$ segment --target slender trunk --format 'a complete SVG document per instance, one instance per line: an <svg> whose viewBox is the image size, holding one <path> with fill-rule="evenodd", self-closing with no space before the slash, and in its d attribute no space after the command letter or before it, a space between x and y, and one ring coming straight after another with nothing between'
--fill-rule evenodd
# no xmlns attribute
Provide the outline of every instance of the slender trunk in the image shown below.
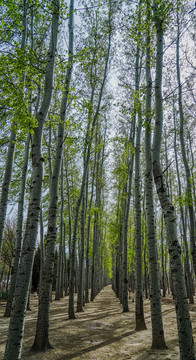
<svg viewBox="0 0 196 360"><path fill-rule="evenodd" d="M54 9L52 23L51 38L49 48L45 79L45 89L42 104L37 116L38 127L35 129L32 140L32 166L31 189L24 240L20 265L19 269L11 314L4 360L17 360L21 359L22 342L24 329L24 321L25 317L29 286L32 272L34 254L36 243L37 234L40 211L43 175L43 163L44 161L42 153L42 133L44 124L50 105L52 95L55 55L57 40L59 17L59 2L56 0L54 4Z"/></svg>
<svg viewBox="0 0 196 360"><path fill-rule="evenodd" d="M147 230L148 242L149 269L150 281L150 299L151 311L152 333L152 348L158 349L162 349L166 348L164 336L163 324L162 319L160 285L159 273L157 257L156 237L156 233L154 213L153 188L153 175L152 168L151 145L151 103L152 83L150 69L150 34L148 29L147 37L146 42L146 50L147 54L146 61L146 81L147 85L146 98L146 122L145 145L146 173L145 177L146 199ZM149 3L148 6L148 21L150 16L149 11Z"/></svg>
<svg viewBox="0 0 196 360"><path fill-rule="evenodd" d="M180 213L182 225L183 234L183 238L185 250L185 267L187 279L186 286L187 284L187 292L189 299L190 303L193 304L194 302L192 284L191 273L190 269L189 258L189 249L188 245L187 236L186 222L184 212L184 210L181 203L180 206ZM176 145L177 145L176 140L175 113L174 114L174 126L175 128L174 147L175 156L176 168L178 182L179 196L180 200L182 197L181 183L179 170L178 163L178 159Z"/></svg>
<svg viewBox="0 0 196 360"><path fill-rule="evenodd" d="M102 202L101 200L102 196L103 169L104 161L105 143L106 139L107 123L105 126L104 138L102 142L102 136L99 124L98 126L95 146L96 148L96 166L95 177L96 181L95 184L96 188L95 199L94 225L94 229L93 252L93 266L94 268L92 280L93 284L93 290L91 294L91 301L98 294L102 287L102 267L101 248L102 230L101 226ZM101 154L101 146L103 146Z"/></svg>
<svg viewBox="0 0 196 360"><path fill-rule="evenodd" d="M22 238L23 216L24 203L25 195L25 191L27 172L30 144L30 134L28 134L25 146L25 152L23 165L22 174L18 204L17 224L16 237L15 248L14 253L14 257L12 269L13 269L11 279L8 298L6 306L5 314L4 315L5 317L9 317L11 312L11 309L14 293L15 288L18 269L19 263L22 247Z"/></svg>
<svg viewBox="0 0 196 360"><path fill-rule="evenodd" d="M44 231L43 216L42 205L41 203L40 214L40 282L41 280L41 276L42 278L43 271L45 260L45 256L44 239Z"/></svg>
<svg viewBox="0 0 196 360"><path fill-rule="evenodd" d="M69 248L69 262L71 258L71 247L72 231L72 222L71 209L70 194L70 190L68 174L68 165L66 160L66 169L65 167L66 175L67 192L68 214L69 222L69 244L68 242Z"/></svg>
<svg viewBox="0 0 196 360"><path fill-rule="evenodd" d="M85 302L89 303L89 270L90 266L89 261L89 253L90 237L90 233L91 215L91 211L93 199L94 191L94 185L95 173L96 157L96 153L95 156L93 169L92 180L91 191L91 195L89 205L89 209L87 229L87 233L86 248L86 279L85 298Z"/></svg>
<svg viewBox="0 0 196 360"><path fill-rule="evenodd" d="M99 134L97 134L96 138L97 158L96 156L97 164L96 162L95 184L96 189L95 194L95 201L94 222L94 228L93 249L93 269L94 267L93 276L93 286L91 294L91 299L92 301L99 292L101 288L99 272L100 268L100 240L101 242L100 235L101 230L100 227L100 222L101 200L101 190L100 181L101 177L100 164L100 155L101 155L99 150L100 142Z"/></svg>
<svg viewBox="0 0 196 360"><path fill-rule="evenodd" d="M50 186L50 198L48 216L47 242L46 249L46 257L40 287L38 316L35 339L32 348L35 351L45 351L51 347L49 340L49 326L50 304L52 289L52 283L55 254L55 250L57 231L56 221L57 221L58 191L58 187L61 164L63 152L63 148L65 127L65 118L72 70L73 64L73 27L74 5L74 0L70 0L69 19L69 51L67 71L65 81L65 91L63 95L61 106L60 115L61 120L58 126L58 136L54 164Z"/></svg>
<svg viewBox="0 0 196 360"><path fill-rule="evenodd" d="M4 316L9 317L11 312L11 308L14 294L15 287L19 264L22 248L23 223L23 215L25 195L26 182L28 165L30 148L30 141L31 137L28 133L25 145L25 152L24 156L22 172L20 188L20 192L18 202L17 225L16 234L16 238L14 254L14 258L12 268L12 273L10 286L9 293ZM33 6L31 9L31 50L33 50L33 27L34 21ZM37 115L37 111L40 103L40 94L41 90L39 85L38 89L38 93L35 112L35 116ZM32 114L32 108L31 104L32 96L32 92L30 89L29 102L29 110ZM26 10L24 7L24 11L26 14ZM23 44L25 41L23 38Z"/></svg>
<svg viewBox="0 0 196 360"><path fill-rule="evenodd" d="M180 360L195 360L193 339L192 334L192 329L188 305L181 256L181 249L177 239L177 234L175 213L175 209L169 200L164 182L162 169L160 163L160 153L162 134L163 115L162 100L162 79L163 57L163 22L160 16L159 11L155 5L155 16L157 36L156 72L155 91L155 124L153 144L153 171L157 192L161 205L163 211L166 228L168 245L169 249L171 269L172 279L174 284L177 322L180 351Z"/></svg>
<svg viewBox="0 0 196 360"><path fill-rule="evenodd" d="M192 164L191 169L192 181L193 189L194 203L196 207L196 194L195 181L194 174L195 164L193 152L192 147L192 143L191 139L190 132L188 134L190 149Z"/></svg>
<svg viewBox="0 0 196 360"><path fill-rule="evenodd" d="M136 303L135 304L136 326L136 330L145 330L146 328L144 317L143 302L143 275L142 248L141 224L141 211L140 188L140 150L141 118L142 117L138 116L138 124L136 144L135 161L135 206L136 216L135 220L136 220L135 226L136 246L136 295L135 299Z"/></svg>
<svg viewBox="0 0 196 360"><path fill-rule="evenodd" d="M59 288L60 298L62 298L64 297L65 279L65 232L64 213L64 175L63 160L62 158L61 175L61 204L60 223L60 238L59 242L61 245L62 250L60 252L61 256L61 260L59 268L60 268L60 275Z"/></svg>
<svg viewBox="0 0 196 360"><path fill-rule="evenodd" d="M135 214L135 225L136 247L136 292L135 301L136 330L145 330L146 328L144 317L143 302L143 270L142 251L141 216L141 204L140 193L141 189L140 172L140 142L142 125L141 112L141 106L139 96L139 88L140 76L139 67L140 49L138 43L137 48L136 62L135 79L135 98L134 105L135 111L138 115L138 122L136 138L135 161ZM140 7L139 9L138 23L140 26ZM140 29L137 36L140 38ZM142 1L141 0L139 4L140 6Z"/></svg>
<svg viewBox="0 0 196 360"><path fill-rule="evenodd" d="M84 284L84 258L85 236L85 231L86 217L87 199L88 179L89 167L89 163L87 166L86 178L85 181L82 201L81 218L81 248L79 260L79 284L78 291L77 306L77 310L78 312L83 311L84 296L83 292ZM85 139L84 146L84 153L83 158L84 168L85 166L87 153L88 151L88 147L90 135L90 127L92 120L92 111L94 95L95 87L93 86L91 90L91 97L89 106L88 119L88 120ZM88 238L87 249L89 252L89 235L88 233ZM87 282L88 284L88 280L87 278ZM92 73L91 76L92 78Z"/></svg>
<svg viewBox="0 0 196 360"><path fill-rule="evenodd" d="M123 250L124 248L123 255L123 289L122 296L123 312L127 312L129 311L128 302L128 261L127 254L128 251L127 247L128 225L129 216L130 202L131 194L132 182L133 174L134 158L134 154L131 149L130 152L130 156L128 164L128 173L127 182L125 186L126 190L126 198L124 202L125 210L123 221ZM131 132L130 133L130 142L133 147L133 143L135 134L135 118L134 116L133 123L133 128Z"/></svg>
<svg viewBox="0 0 196 360"><path fill-rule="evenodd" d="M12 126L9 143L8 148L4 177L2 187L0 203L0 254L1 256L1 252L4 228L7 209L8 198L9 190L11 179L13 164L14 160L14 156L16 140L16 127L14 123Z"/></svg>
<svg viewBox="0 0 196 360"><path fill-rule="evenodd" d="M64 256L64 280L65 296L69 295L68 294L68 269L67 262L66 245L65 237L66 231L66 226L64 222L63 240Z"/></svg>
<svg viewBox="0 0 196 360"><path fill-rule="evenodd" d="M176 54L177 77L178 85L178 102L179 106L180 124L180 140L182 157L186 176L187 192L187 200L188 204L187 204L189 212L190 226L190 242L191 252L193 263L195 274L196 276L196 234L194 214L193 198L192 193L191 173L188 162L185 145L184 138L184 115L182 101L182 88L180 74L179 51L180 35L180 31L178 11L177 12L177 19L178 31L177 35Z"/></svg>
<svg viewBox="0 0 196 360"><path fill-rule="evenodd" d="M79 272L78 287L77 306L77 312L81 312L83 311L84 297L84 261L85 241L85 234L86 214L86 183L84 186L83 198L82 199L81 219L81 239L80 243L81 247L80 246L79 263Z"/></svg>
<svg viewBox="0 0 196 360"><path fill-rule="evenodd" d="M61 297L63 297L62 294L62 286L61 288L62 282L62 277L63 271L62 267L63 263L63 250L64 252L63 245L63 239L64 221L63 217L64 209L64 203L63 184L63 160L62 158L61 171L61 201L60 220L60 229L59 242L59 246L58 261L57 268L56 287L55 300L60 300Z"/></svg>
<svg viewBox="0 0 196 360"><path fill-rule="evenodd" d="M164 243L163 226L163 217L162 215L161 222L161 257L162 273L162 283L163 293L163 297L167 296L166 295L166 289L165 274L164 257Z"/></svg>
<svg viewBox="0 0 196 360"><path fill-rule="evenodd" d="M84 190L89 161L90 159L90 154L93 136L98 116L99 115L102 98L104 88L106 80L109 60L111 41L111 29L109 29L109 38L108 49L105 64L104 74L100 90L96 111L92 121L91 132L91 137L90 137L87 151L86 156L83 172L82 182L79 196L77 201L75 217L74 221L72 241L71 247L70 270L69 294L69 316L70 320L75 318L74 305L74 285L75 263L75 258L76 240L78 220L79 212Z"/></svg>
<svg viewBox="0 0 196 360"><path fill-rule="evenodd" d="M15 149L16 139L16 124L14 123L13 122L12 126L9 143L8 148L4 177L2 187L0 202L0 255L1 257L1 252L3 236L4 227L7 209L8 198L13 166ZM26 43L27 33L27 16L28 2L25 0L23 2L23 26L22 33L21 48L20 46L21 51L24 51ZM25 75L24 73L21 80L20 78L19 81L24 85Z"/></svg>

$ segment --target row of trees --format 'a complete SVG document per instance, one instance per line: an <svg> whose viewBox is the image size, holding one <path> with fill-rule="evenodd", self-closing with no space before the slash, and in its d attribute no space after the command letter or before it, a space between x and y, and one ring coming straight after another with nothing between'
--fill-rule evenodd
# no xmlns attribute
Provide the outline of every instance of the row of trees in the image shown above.
<svg viewBox="0 0 196 360"><path fill-rule="evenodd" d="M195 359L191 326L187 297L193 302L193 274L196 270L195 255L195 199L194 146L194 67L192 63L192 51L195 39L191 32L194 12L188 13L180 0L176 4L155 0L152 7L150 2L141 0L136 4L110 0L104 4L98 2L84 1L75 9L73 0L68 5L57 0L43 4L24 1L20 3L9 1L3 7L2 47L1 62L3 85L1 89L2 135L1 145L2 159L2 185L0 207L0 248L2 248L5 221L8 205L18 202L15 246L12 275L5 315L11 317L4 359L20 359L25 317L31 281L35 250L39 238L40 258L39 306L35 339L32 348L36 351L45 351L52 346L49 341L49 319L55 257L57 250L58 258L55 300L69 293L69 319L75 319L74 292L77 288L77 311L83 311L84 304L95 297L104 285L112 278L113 288L122 303L123 311L128 311L128 283L135 292L135 302L136 330L146 329L143 310L143 286L150 295L152 326L152 348L166 348L161 312L160 279L164 296L169 283L175 299L181 359ZM183 47L183 59L189 66L189 71L182 71L180 49L182 36L187 37L191 43L189 52ZM168 125L162 128L166 117ZM176 71L170 67L174 61ZM178 160L181 149L182 162ZM184 100L184 92L189 95Z"/></svg>

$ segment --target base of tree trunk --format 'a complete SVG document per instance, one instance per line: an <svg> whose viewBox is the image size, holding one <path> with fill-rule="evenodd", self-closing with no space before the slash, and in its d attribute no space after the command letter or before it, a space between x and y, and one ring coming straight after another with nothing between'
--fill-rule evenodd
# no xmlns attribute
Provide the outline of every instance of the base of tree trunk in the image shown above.
<svg viewBox="0 0 196 360"><path fill-rule="evenodd" d="M158 340L158 337L155 341L154 339L152 343L151 349L168 349L168 348L163 337L161 336Z"/></svg>
<svg viewBox="0 0 196 360"><path fill-rule="evenodd" d="M6 309L4 315L4 317L9 318L11 313L11 311Z"/></svg>
<svg viewBox="0 0 196 360"><path fill-rule="evenodd" d="M146 323L145 325L144 319L136 319L136 329L135 327L136 331L138 331L147 330Z"/></svg>
<svg viewBox="0 0 196 360"><path fill-rule="evenodd" d="M76 319L75 314L69 314L69 319Z"/></svg>
<svg viewBox="0 0 196 360"><path fill-rule="evenodd" d="M35 338L34 344L32 346L30 350L33 352L45 352L50 349L54 349L54 348L50 343L48 339L44 340L39 339Z"/></svg>
<svg viewBox="0 0 196 360"><path fill-rule="evenodd" d="M84 312L84 311L81 305L78 305L77 308L77 312Z"/></svg>
<svg viewBox="0 0 196 360"><path fill-rule="evenodd" d="M194 304L194 298L189 298L189 304ZM5 316L5 315L4 314L4 316Z"/></svg>
<svg viewBox="0 0 196 360"><path fill-rule="evenodd" d="M129 312L129 307L125 307L124 309L123 307L123 314L125 312Z"/></svg>

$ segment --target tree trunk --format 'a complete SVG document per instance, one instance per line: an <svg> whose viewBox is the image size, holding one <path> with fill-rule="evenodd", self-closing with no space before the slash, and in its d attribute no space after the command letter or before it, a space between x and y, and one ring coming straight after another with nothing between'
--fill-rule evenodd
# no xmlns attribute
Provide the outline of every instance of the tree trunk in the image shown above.
<svg viewBox="0 0 196 360"><path fill-rule="evenodd" d="M192 191L191 174L186 153L184 138L184 115L182 101L182 88L180 76L179 52L180 35L180 31L179 20L178 9L177 12L177 22L178 28L176 48L176 62L177 70L178 92L178 102L179 106L180 124L180 140L182 156L185 172L186 176L187 192L187 204L189 212L190 226L190 242L191 252L193 263L195 274L196 276L196 231L195 226L194 211Z"/></svg>
<svg viewBox="0 0 196 360"><path fill-rule="evenodd" d="M150 299L151 311L152 333L152 349L165 349L166 347L164 336L162 317L161 305L159 272L157 258L156 236L156 232L154 214L153 189L153 175L152 168L151 145L151 119L152 115L151 110L151 103L152 83L150 69L150 40L149 27L147 31L146 48L147 55L146 58L146 81L147 85L146 96L146 122L145 145L146 172L145 176L146 204L147 225L148 247L149 266L150 284ZM148 2L147 15L147 24L150 16L149 11L149 4Z"/></svg>
<svg viewBox="0 0 196 360"><path fill-rule="evenodd" d="M177 239L177 234L175 212L174 208L170 202L167 194L167 190L164 183L163 174L160 163L160 151L162 135L163 112L162 103L162 71L163 65L162 61L163 57L163 21L157 8L157 5L155 1L155 14L154 12L156 26L157 36L156 72L155 91L155 126L153 144L153 171L157 192L161 205L163 211L166 228L168 245L169 249L171 269L172 279L174 283L177 322L180 351L180 360L195 360L194 349L191 324L184 278L183 269L181 258L181 249Z"/></svg>
<svg viewBox="0 0 196 360"><path fill-rule="evenodd" d="M59 2L56 0L54 4L54 8L50 43L49 48L45 79L45 89L42 104L40 110L37 115L37 119L38 125L35 129L32 141L32 168L31 189L27 219L26 227L22 252L21 261L19 269L11 314L4 360L17 360L21 358L22 343L24 327L24 321L25 317L29 286L32 272L34 254L36 243L37 234L40 211L43 175L43 164L44 160L42 154L42 133L44 124L50 104L52 95L53 81L53 77L58 28L59 18Z"/></svg>
<svg viewBox="0 0 196 360"><path fill-rule="evenodd" d="M162 273L162 283L163 293L163 297L167 296L166 295L166 288L165 273L164 256L164 243L163 226L163 217L162 215L161 222L161 257Z"/></svg>
<svg viewBox="0 0 196 360"><path fill-rule="evenodd" d="M73 64L73 27L74 5L74 0L70 0L69 19L69 52L67 70L65 81L65 89L61 103L60 118L61 120L58 126L58 134L55 158L50 185L50 198L48 216L47 242L46 249L46 256L39 292L39 306L37 323L35 339L32 348L35 351L45 351L51 347L49 340L49 322L50 304L52 289L52 282L55 254L55 250L57 231L56 223L57 219L58 193L58 185L63 152L65 125L65 118L72 70Z"/></svg>
<svg viewBox="0 0 196 360"><path fill-rule="evenodd" d="M143 276L142 271L143 273L142 254L142 247L141 224L141 214L140 191L140 147L141 121L141 117L139 116L138 122L137 137L136 141L135 164L135 208L136 214L135 219L136 221L135 225L136 247L136 294L135 299L136 303L135 304L136 326L136 330L146 330L145 319L144 321L143 300Z"/></svg>
<svg viewBox="0 0 196 360"><path fill-rule="evenodd" d="M15 148L16 140L16 124L14 123L13 122L12 126L9 143L8 148L4 177L2 187L0 203L0 255L1 257L1 252L3 236L4 227L7 209L9 190L11 180L13 163L14 159ZM28 2L25 0L23 2L23 23L22 36L20 49L24 52L25 46L26 46L27 32L27 16ZM19 81L24 85L25 75L24 73L21 80L20 78Z"/></svg>
<svg viewBox="0 0 196 360"><path fill-rule="evenodd" d="M14 254L14 258L12 268L12 273L10 287L9 289L9 293L4 316L6 317L10 317L11 310L14 293L16 282L20 257L22 248L22 238L23 216L24 203L25 195L25 189L26 183L27 169L29 156L30 142L30 134L28 134L25 146L25 152L23 164L22 174L18 204L17 224L16 237L15 247Z"/></svg>
<svg viewBox="0 0 196 360"><path fill-rule="evenodd" d="M183 238L185 250L185 267L187 279L186 285L187 287L187 292L189 299L190 303L193 304L194 302L192 285L192 281L190 268L189 259L189 250L187 238L187 230L185 216L183 206L184 205L180 204L180 213L182 225L183 234ZM174 114L174 129L175 127L174 148L175 156L176 168L178 183L179 194L179 198L182 199L181 181L180 178L178 163L178 159L176 145L177 145L176 140L176 131L175 116L175 112Z"/></svg>
<svg viewBox="0 0 196 360"><path fill-rule="evenodd" d="M85 302L88 303L89 301L89 270L90 266L89 261L90 263L89 254L90 231L91 217L91 211L93 199L94 191L94 183L95 175L96 157L96 153L95 155L92 178L91 191L89 206L88 210L89 212L88 216L87 231L86 250L86 279L85 298Z"/></svg>
<svg viewBox="0 0 196 360"><path fill-rule="evenodd" d="M139 84L140 80L139 69L139 65L140 51L139 44L137 44L136 66L135 73L135 89L134 110L138 115L138 121L136 137L135 160L135 222L135 226L136 248L136 285L135 304L136 330L145 330L146 328L144 317L143 302L143 270L142 251L141 216L141 205L140 192L141 188L140 175L140 142L142 125L141 112L141 106L139 96ZM140 10L139 8L138 24L140 25ZM140 38L140 29L137 36ZM141 0L139 4L141 6Z"/></svg>
<svg viewBox="0 0 196 360"><path fill-rule="evenodd" d="M90 159L90 154L93 136L99 113L105 84L106 80L109 60L111 41L111 26L109 20L109 37L107 53L106 57L104 73L99 94L98 102L97 106L96 111L93 118L90 132L89 143L88 142L86 157L83 172L82 182L79 196L77 202L74 222L71 248L70 269L69 293L69 309L68 311L70 320L75 318L74 303L74 286L75 264L75 259L76 241L77 229L79 212L84 190L89 161Z"/></svg>
<svg viewBox="0 0 196 360"><path fill-rule="evenodd" d="M64 214L64 196L63 191L64 193L63 182L63 160L62 158L61 169L61 201L60 220L60 227L59 244L59 248L58 261L57 268L56 287L55 300L61 300L59 299L63 297L62 285L63 265L63 257L64 253L63 242L64 222L64 218L63 220Z"/></svg>
<svg viewBox="0 0 196 360"><path fill-rule="evenodd" d="M83 312L84 298L84 261L85 241L85 234L86 214L86 183L84 186L83 198L82 199L81 219L81 239L80 243L81 247L80 246L79 263L79 272L78 287L77 306L77 312Z"/></svg>
<svg viewBox="0 0 196 360"><path fill-rule="evenodd" d="M13 163L14 159L15 146L16 142L16 127L14 123L12 126L9 143L8 148L4 177L2 187L0 203L0 254L1 256L1 251L3 238L3 234L4 228L7 209L8 197L10 184L11 180Z"/></svg>

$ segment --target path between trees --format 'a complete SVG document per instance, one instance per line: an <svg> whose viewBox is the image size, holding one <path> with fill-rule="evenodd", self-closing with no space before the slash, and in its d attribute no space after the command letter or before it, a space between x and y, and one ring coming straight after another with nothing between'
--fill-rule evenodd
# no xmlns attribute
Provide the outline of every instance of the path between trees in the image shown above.
<svg viewBox="0 0 196 360"><path fill-rule="evenodd" d="M59 301L53 301L51 307L50 340L54 348L46 353L42 353L36 354L29 351L34 339L37 311L38 299L33 297L31 303L31 311L27 313L25 325L25 336L23 344L23 348L22 359L39 360L70 360L68 359L102 360L112 358L112 360L123 360L127 359L136 360L173 360L179 359L179 355L175 313L173 300L170 297L162 301L162 306L165 335L168 350L153 351L150 349L151 345L151 332L150 303L148 299L144 301L145 320L148 330L139 332L135 332L134 303L129 299L130 313L122 313L122 308L119 301L116 297L110 286L106 286L100 293L93 302L86 304L83 313L76 313L77 318L74 320L68 320L68 297L64 298ZM9 321L3 315L5 308L4 304L0 304L0 359L4 358L3 357L8 326ZM193 323L194 340L196 345L196 305L191 305L190 310Z"/></svg>

